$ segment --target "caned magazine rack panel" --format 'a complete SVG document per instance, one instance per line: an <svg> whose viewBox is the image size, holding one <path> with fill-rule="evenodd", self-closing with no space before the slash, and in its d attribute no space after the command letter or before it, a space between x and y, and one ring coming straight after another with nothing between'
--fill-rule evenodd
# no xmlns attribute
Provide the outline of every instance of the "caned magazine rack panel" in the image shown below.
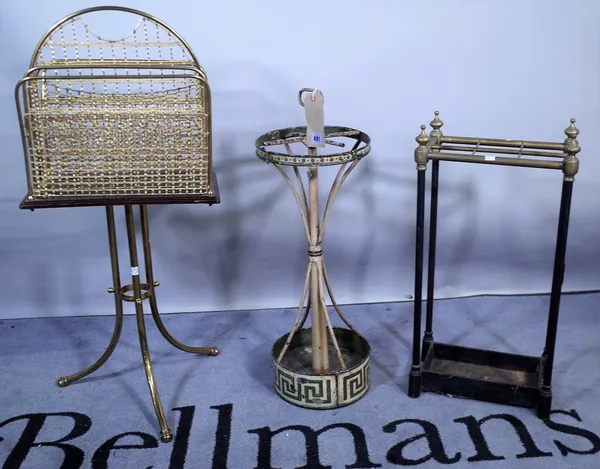
<svg viewBox="0 0 600 469"><path fill-rule="evenodd" d="M24 206L31 207L62 205L100 204L130 199L148 202L190 202L215 196L212 168L211 97L206 74L190 47L174 30L160 20L135 10L115 7L87 9L66 17L52 27L39 43L32 57L29 69L18 83L15 94L22 133L28 188ZM99 34L95 30L115 29L122 23L128 24L127 32Z"/></svg>

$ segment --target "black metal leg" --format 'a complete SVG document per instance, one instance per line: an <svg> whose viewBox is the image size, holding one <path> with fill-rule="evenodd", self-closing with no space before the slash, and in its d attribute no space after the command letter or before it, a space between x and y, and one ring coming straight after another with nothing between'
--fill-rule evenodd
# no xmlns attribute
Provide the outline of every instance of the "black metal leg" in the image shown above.
<svg viewBox="0 0 600 469"><path fill-rule="evenodd" d="M573 185L573 181L564 181L563 183L559 218L554 267L546 340L542 362L544 367L542 385L540 392L540 401L538 409L538 416L541 418L548 418L550 414L552 394L551 388L554 357L562 287L564 277L566 248L570 213L571 200Z"/></svg>
<svg viewBox="0 0 600 469"><path fill-rule="evenodd" d="M424 359L433 344L433 316L434 296L435 274L436 241L437 225L438 188L439 170L439 160L433 160L432 165L431 200L430 205L429 245L428 262L428 275L427 292L426 315L426 323L423 343L422 358Z"/></svg>
<svg viewBox="0 0 600 469"><path fill-rule="evenodd" d="M418 170L417 205L416 242L415 263L414 309L413 350L413 357L409 381L409 396L413 398L419 397L421 393L422 383L422 377L420 347L421 335L422 305L423 252L424 224L425 188L425 170Z"/></svg>

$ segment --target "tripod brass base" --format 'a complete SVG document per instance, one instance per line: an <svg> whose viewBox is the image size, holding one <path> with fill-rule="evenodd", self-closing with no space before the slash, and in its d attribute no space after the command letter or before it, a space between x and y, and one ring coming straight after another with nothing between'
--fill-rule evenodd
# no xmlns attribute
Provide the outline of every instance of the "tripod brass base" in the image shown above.
<svg viewBox="0 0 600 469"><path fill-rule="evenodd" d="M123 301L135 303L138 332L143 360L151 397L161 430L161 440L166 443L170 442L174 436L168 426L159 395L152 367L148 345L142 301L148 298L152 315L157 327L165 339L176 348L185 352L201 355L215 356L220 353L217 347L192 347L184 344L175 339L167 330L160 316L155 295L155 289L160 283L153 280L153 274L147 210L145 205L139 205L142 230L142 237L146 279L146 283L140 282L134 219L132 205L126 205L125 210L130 259L132 283L121 287L114 216L114 210L112 206L106 206L107 222L113 282L113 287L107 290L115 296L116 321L112 338L106 350L95 363L83 370L69 376L61 377L58 381L58 386L65 387L99 369L108 359L115 349L121 335L123 320Z"/></svg>

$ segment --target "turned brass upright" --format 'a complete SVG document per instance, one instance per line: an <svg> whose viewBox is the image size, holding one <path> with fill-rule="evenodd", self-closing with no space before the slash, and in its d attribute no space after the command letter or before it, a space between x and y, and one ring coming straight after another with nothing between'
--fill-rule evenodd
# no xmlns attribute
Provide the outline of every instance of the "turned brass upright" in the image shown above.
<svg viewBox="0 0 600 469"><path fill-rule="evenodd" d="M58 380L59 386L64 387L94 372L104 364L114 351L121 335L123 320L123 302L134 302L142 357L152 400L159 424L162 441L169 442L172 438L159 395L149 352L142 301L148 300L153 319L164 338L177 349L195 354L214 356L220 353L216 347L191 347L176 340L166 329L159 314L155 293L158 283L154 279L150 244L147 205L188 203L213 205L220 202L216 177L212 168L211 96L206 74L188 44L167 24L143 12L122 7L94 7L74 13L57 22L40 40L25 74L16 86L15 96L24 152L28 191L20 205L21 209L104 206L106 211L113 284L108 290L115 299L116 320L112 339L103 354L88 368ZM130 258L131 284L122 285L118 256L114 212L114 206L124 206ZM106 38L94 28L111 23L110 15L130 15L133 27L120 38ZM133 206L139 206L141 220L145 281L140 279Z"/></svg>

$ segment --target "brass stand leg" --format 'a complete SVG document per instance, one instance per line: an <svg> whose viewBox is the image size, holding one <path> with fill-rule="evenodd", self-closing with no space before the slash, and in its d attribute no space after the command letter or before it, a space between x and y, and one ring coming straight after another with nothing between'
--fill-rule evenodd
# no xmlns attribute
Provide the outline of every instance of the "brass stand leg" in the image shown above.
<svg viewBox="0 0 600 469"><path fill-rule="evenodd" d="M93 364L89 367L81 371L65 377L61 377L58 381L59 386L64 387L92 373L102 366L113 353L119 340L122 329L123 321L123 308L121 299L118 293L121 285L118 261L118 256L114 216L114 211L112 207L106 207L107 224L112 271L113 281L113 288L108 290L115 293L115 307L116 313L115 326L111 340L107 348L100 358Z"/></svg>
<svg viewBox="0 0 600 469"><path fill-rule="evenodd" d="M162 406L156 384L152 368L150 353L148 347L144 317L142 302L142 296L141 283L139 277L139 271L133 211L131 205L126 205L125 209L128 239L132 276L133 292L139 337L142 355L152 400L161 430L161 438L163 442L168 442L172 440L172 434L167 424L165 415Z"/></svg>
<svg viewBox="0 0 600 469"><path fill-rule="evenodd" d="M157 327L163 336L170 344L179 349L186 352L202 355L217 356L220 350L216 347L195 347L189 346L178 341L169 333L161 319L159 313L157 302L155 295L155 287L160 284L154 281L152 265L151 248L149 234L149 228L147 212L147 207L143 204L140 208L140 214L142 229L143 248L145 264L146 280L148 287L149 298L152 315Z"/></svg>
<svg viewBox="0 0 600 469"><path fill-rule="evenodd" d="M120 338L123 322L123 301L134 302L141 351L152 400L161 430L161 440L166 443L171 441L173 436L168 426L155 381L147 339L146 328L142 303L144 299L149 299L153 318L159 330L165 339L173 346L183 351L201 355L217 356L220 350L216 347L192 347L184 344L175 339L168 331L161 320L155 296L155 288L159 284L153 280L152 260L149 236L149 226L146 206L140 206L144 259L145 263L146 283L140 282L137 248L133 210L130 205L125 205L125 211L132 280L132 284L121 286L114 215L114 210L112 206L106 206L107 222L113 282L113 287L108 289L109 293L113 293L115 297L116 321L113 335L108 347L99 359L91 366L79 372L69 376L61 377L58 381L59 386L64 387L94 372L106 362L113 352Z"/></svg>

